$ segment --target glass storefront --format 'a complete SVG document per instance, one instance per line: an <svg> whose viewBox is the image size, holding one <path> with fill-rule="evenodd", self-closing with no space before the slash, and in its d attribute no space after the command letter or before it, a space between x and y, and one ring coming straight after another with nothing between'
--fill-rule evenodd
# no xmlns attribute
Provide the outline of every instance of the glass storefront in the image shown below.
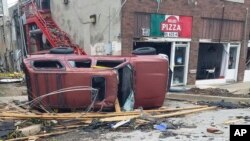
<svg viewBox="0 0 250 141"><path fill-rule="evenodd" d="M173 50L172 55L173 53L171 64L170 64L173 71L172 83L173 87L175 85L186 85L187 79L187 70L188 50L188 46L189 46L188 42L173 42L172 49Z"/></svg>
<svg viewBox="0 0 250 141"><path fill-rule="evenodd" d="M159 42L136 42L134 45L133 49L135 49L143 47L152 47L156 49L157 54L164 54L168 56L169 58L170 68L172 72L172 81L172 86L185 85L187 84L187 69L188 63L189 47L190 43L188 42L183 42L169 41L161 42L157 41Z"/></svg>

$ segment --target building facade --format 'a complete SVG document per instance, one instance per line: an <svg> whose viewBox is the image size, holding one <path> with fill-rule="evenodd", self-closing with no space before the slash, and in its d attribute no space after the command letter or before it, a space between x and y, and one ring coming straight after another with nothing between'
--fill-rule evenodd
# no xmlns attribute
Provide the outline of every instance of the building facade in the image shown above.
<svg viewBox="0 0 250 141"><path fill-rule="evenodd" d="M51 0L51 13L53 18L62 29L69 34L74 41L80 46L84 48L85 52L92 55L106 55L110 54L115 55L121 55L121 44L120 39L121 21L120 17L121 7L121 1L119 0L77 0L65 2L63 1ZM90 18L95 16L95 19ZM95 20L94 24L92 20Z"/></svg>
<svg viewBox="0 0 250 141"><path fill-rule="evenodd" d="M250 17L249 10L250 0L101 0L76 0L72 1L68 0L60 1L50 0L36 0L37 7L45 7L49 8L49 12L55 23L65 32L70 36L73 41L85 50L88 55L129 55L135 49L143 47L152 47L156 49L158 54L164 54L168 55L172 72L172 86L192 84L207 84L249 81L249 58L250 53L248 48ZM30 25L26 27L26 30L31 32L27 34L27 42L32 37L30 33L36 33L37 29L33 21ZM42 42L46 43L45 37L39 31L39 43L34 43L36 46Z"/></svg>
<svg viewBox="0 0 250 141"><path fill-rule="evenodd" d="M77 1L71 2L70 0L68 4L58 1L51 1L51 8L53 17L62 28L73 37L77 43L84 47L88 54L95 55L104 55L106 54L119 55L120 49L122 55L126 55L131 54L132 50L142 47L153 47L160 53L168 55L170 60L170 65L173 72L172 85L202 84L234 82L239 81L247 81L248 71L246 62L249 55L247 52L247 47L249 36L249 15L248 8L250 3L249 0L178 0L174 1L170 0L147 0L97 1ZM90 15L97 15L96 23L92 24L88 23ZM110 44L111 42L111 53L108 53Z"/></svg>
<svg viewBox="0 0 250 141"><path fill-rule="evenodd" d="M168 54L170 61L170 65L173 72L172 81L172 85L201 84L210 84L243 81L246 67L247 47L249 36L249 14L248 9L250 4L250 0L174 0L176 1L168 0L127 0L127 1L122 10L121 28L122 46L122 54L129 54L134 49L147 46L154 47L158 53Z"/></svg>

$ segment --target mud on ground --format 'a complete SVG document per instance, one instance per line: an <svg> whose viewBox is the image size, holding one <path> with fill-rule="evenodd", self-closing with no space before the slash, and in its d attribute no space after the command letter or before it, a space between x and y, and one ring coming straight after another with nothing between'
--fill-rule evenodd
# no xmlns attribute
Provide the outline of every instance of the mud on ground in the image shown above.
<svg viewBox="0 0 250 141"><path fill-rule="evenodd" d="M192 88L184 93L189 94L196 94L205 95L216 96L231 97L235 97L250 98L250 89L248 94L234 94L225 89L215 88L199 89L201 88Z"/></svg>

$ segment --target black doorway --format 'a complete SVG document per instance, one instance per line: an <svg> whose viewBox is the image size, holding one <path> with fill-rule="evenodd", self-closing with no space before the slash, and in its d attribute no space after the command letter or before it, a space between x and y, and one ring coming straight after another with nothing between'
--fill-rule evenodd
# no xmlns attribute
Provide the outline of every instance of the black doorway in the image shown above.
<svg viewBox="0 0 250 141"><path fill-rule="evenodd" d="M164 54L168 56L169 60L170 63L171 53L171 42L135 42L133 48L134 49L145 47L152 47L156 49L156 53L159 54Z"/></svg>

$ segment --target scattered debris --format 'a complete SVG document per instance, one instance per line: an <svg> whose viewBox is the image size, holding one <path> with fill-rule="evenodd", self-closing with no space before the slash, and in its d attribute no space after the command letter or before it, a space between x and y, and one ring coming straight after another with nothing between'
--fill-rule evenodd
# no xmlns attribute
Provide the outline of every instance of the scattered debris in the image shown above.
<svg viewBox="0 0 250 141"><path fill-rule="evenodd" d="M167 130L167 126L168 128L167 124L163 123L161 123L157 125L154 125L154 128L162 132Z"/></svg>
<svg viewBox="0 0 250 141"><path fill-rule="evenodd" d="M167 132L162 132L159 137L160 138L166 138L174 136L177 136L177 134L171 131L165 131Z"/></svg>
<svg viewBox="0 0 250 141"><path fill-rule="evenodd" d="M1 122L0 120L0 138L7 137L7 135L15 130L14 121L6 121L8 120Z"/></svg>
<svg viewBox="0 0 250 141"><path fill-rule="evenodd" d="M44 134L41 134L33 136L23 137L17 138L6 140L7 141L16 141L23 140L27 140L32 138L32 139L36 138L35 139L42 137L45 137L57 135L63 134L71 132L71 130L67 131L61 131Z"/></svg>
<svg viewBox="0 0 250 141"><path fill-rule="evenodd" d="M121 121L117 123L114 125L112 125L112 128L115 129L131 121L129 120L124 120L126 121Z"/></svg>
<svg viewBox="0 0 250 141"><path fill-rule="evenodd" d="M19 79L0 79L0 83L15 83L20 82L24 79L21 78Z"/></svg>
<svg viewBox="0 0 250 141"><path fill-rule="evenodd" d="M196 88L192 88L184 93L189 94L194 94L205 95L216 96L231 97L236 97L249 98L250 96L250 95L246 94L234 94L225 89L216 88L212 88L202 89L195 87Z"/></svg>
<svg viewBox="0 0 250 141"><path fill-rule="evenodd" d="M226 102L223 100L222 100L218 102L206 101L208 102L204 101L198 101L197 104L202 105L215 106L223 108L232 109L241 108L245 108L250 107L250 104L245 105L235 104L230 102Z"/></svg>
<svg viewBox="0 0 250 141"><path fill-rule="evenodd" d="M16 130L19 131L25 136L30 136L38 134L41 130L42 125L40 124L37 124L33 125L19 129Z"/></svg>
<svg viewBox="0 0 250 141"><path fill-rule="evenodd" d="M19 73L16 72L12 73L0 73L0 83L15 83L23 81L24 75L23 73Z"/></svg>
<svg viewBox="0 0 250 141"><path fill-rule="evenodd" d="M229 125L230 125L244 121L243 119L235 119L231 120L228 120L224 122L224 124Z"/></svg>
<svg viewBox="0 0 250 141"><path fill-rule="evenodd" d="M93 130L99 130L108 131L119 130L123 131L128 130L140 129L144 131L148 129L152 130L155 128L160 131L164 132L161 136L165 137L170 136L174 136L174 133L168 131L167 129L176 129L182 126L180 125L176 125L166 120L166 118L171 117L175 117L202 111L216 109L216 107L199 106L183 108L178 108L172 109L164 108L149 110L143 110L141 109L128 112L85 112L63 113L43 113L36 111L28 109L24 106L17 105L14 103L21 104L18 102L13 103L7 103L0 105L0 119L5 120L14 120L17 122L12 124L11 132L5 133L4 140L10 139L10 141L21 140L33 139L34 140L38 138L61 134L67 133L77 128L81 129L87 132L93 132Z"/></svg>
<svg viewBox="0 0 250 141"><path fill-rule="evenodd" d="M250 116L236 116L236 119L228 120L223 123L226 124L232 124L236 123L249 122L250 120Z"/></svg>
<svg viewBox="0 0 250 141"><path fill-rule="evenodd" d="M224 132L218 129L213 127L209 127L208 129L207 127L207 132L215 134L223 134Z"/></svg>
<svg viewBox="0 0 250 141"><path fill-rule="evenodd" d="M24 74L22 73L15 72L13 73L0 73L0 79L6 78L4 79L9 78L13 78L11 79L16 78L23 78L24 76Z"/></svg>

